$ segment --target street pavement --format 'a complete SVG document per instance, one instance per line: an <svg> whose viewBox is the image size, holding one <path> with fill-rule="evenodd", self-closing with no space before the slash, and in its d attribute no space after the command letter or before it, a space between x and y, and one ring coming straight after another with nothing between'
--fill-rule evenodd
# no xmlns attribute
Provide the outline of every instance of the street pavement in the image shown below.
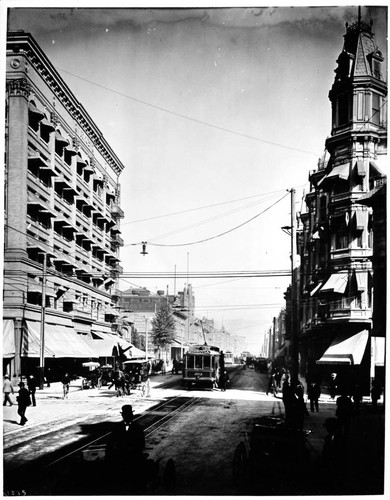
<svg viewBox="0 0 390 500"><path fill-rule="evenodd" d="M348 462L349 486L353 483L353 491L347 490L351 494L381 494L377 485L382 483L382 477L384 469L385 441L385 415L383 398L379 402L378 410L374 413L369 398L364 398L359 413L353 417L348 440ZM13 406L3 406L3 432L4 436L16 433L23 433L32 427L40 427L59 418L63 419L65 415L74 416L85 408L93 408L91 403L99 398L99 391L107 393L108 388L81 390L81 379L71 383L68 397L64 400L62 396L62 384L58 382L52 383L50 387L46 387L42 390L37 389L36 396L37 407L28 407L26 414L28 422L24 427L19 425L20 418L17 414L16 394L17 387L11 399L15 402ZM310 431L307 438L313 456L320 462L325 438L327 434L324 424L327 418L335 417L336 403L327 393L321 395L319 402L319 412L311 412L309 402L307 406L310 415L305 418L305 429ZM165 383L180 379L180 375L167 374L152 375L150 379L151 393L153 397L153 389L158 387ZM127 403L131 404L135 394L138 402L139 395L135 393L123 398L116 398L114 387L108 395L114 404L115 416L119 416L118 410L122 404ZM264 394L264 399L281 399L281 395L273 396ZM330 485L324 491L332 493ZM330 478L324 477L322 481L327 482ZM229 389L225 394L229 399ZM388 493L388 484L385 492Z"/></svg>

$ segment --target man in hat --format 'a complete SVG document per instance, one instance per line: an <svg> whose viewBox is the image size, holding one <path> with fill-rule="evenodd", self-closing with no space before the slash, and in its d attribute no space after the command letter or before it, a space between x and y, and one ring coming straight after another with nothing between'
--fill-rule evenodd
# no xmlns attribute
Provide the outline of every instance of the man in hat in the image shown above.
<svg viewBox="0 0 390 500"><path fill-rule="evenodd" d="M12 384L8 375L4 375L3 389L4 397L3 406L6 406L7 401L12 407L13 403L10 397L11 392L13 394L14 392Z"/></svg>
<svg viewBox="0 0 390 500"><path fill-rule="evenodd" d="M19 414L21 418L20 425L26 425L24 424L28 421L25 416L26 408L31 405L31 402L29 392L25 387L25 385L23 381L18 384L20 388L17 398L18 406L18 414Z"/></svg>
<svg viewBox="0 0 390 500"><path fill-rule="evenodd" d="M134 413L131 405L124 405L121 412L122 418L122 422L118 423L111 434L107 448L107 456L115 460L122 460L126 462L131 459L140 457L145 447L145 437L143 428L138 423L134 422Z"/></svg>
<svg viewBox="0 0 390 500"><path fill-rule="evenodd" d="M121 412L122 418L122 422L116 423L114 429L109 437L106 450L106 459L109 470L117 480L113 486L112 494L125 494L129 489L133 490L142 487L142 475L145 458L142 454L145 447L145 437L143 428L138 423L134 421L134 413L131 405L124 405Z"/></svg>

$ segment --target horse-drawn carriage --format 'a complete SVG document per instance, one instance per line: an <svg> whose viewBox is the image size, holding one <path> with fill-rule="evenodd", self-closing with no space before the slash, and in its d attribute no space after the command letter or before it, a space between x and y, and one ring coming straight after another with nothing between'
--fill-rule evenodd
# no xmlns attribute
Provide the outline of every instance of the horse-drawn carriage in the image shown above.
<svg viewBox="0 0 390 500"><path fill-rule="evenodd" d="M123 362L123 367L125 379L128 386L129 390L139 390L142 396L148 396L150 392L150 384L149 380L150 370L150 365L149 361L145 360L129 360Z"/></svg>
<svg viewBox="0 0 390 500"><path fill-rule="evenodd" d="M237 488L244 494L251 495L295 494L300 492L305 475L310 473L310 448L306 439L310 431L300 431L290 428L281 417L263 416L254 425L251 432L245 433L245 437L236 447L233 460L233 478Z"/></svg>

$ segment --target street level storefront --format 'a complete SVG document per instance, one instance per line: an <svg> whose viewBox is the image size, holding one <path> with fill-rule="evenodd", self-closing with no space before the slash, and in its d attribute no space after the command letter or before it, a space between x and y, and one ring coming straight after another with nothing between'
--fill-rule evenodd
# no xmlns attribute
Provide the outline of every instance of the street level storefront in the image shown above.
<svg viewBox="0 0 390 500"><path fill-rule="evenodd" d="M384 352L385 346L384 339L380 339L370 336L370 330L363 328L358 331L339 333L325 350L316 362L318 368L323 380L328 380L330 373L337 373L340 385L340 389L352 390L353 386L358 384L365 395L369 394L372 379L377 375L379 367L384 366Z"/></svg>
<svg viewBox="0 0 390 500"><path fill-rule="evenodd" d="M49 381L59 381L66 371L74 377L81 373L81 369L84 363L91 361L104 365L111 364L114 368L116 360L123 358L130 359L140 359L145 358L145 352L135 347L130 341L112 333L100 332L87 333L76 331L71 322L66 325L62 325L46 322L42 333L40 321L24 320L20 329L16 329L14 320L3 320L3 373L20 376L27 376L31 374L38 375L41 352L41 340L43 332L45 376ZM15 357L18 353L20 358L20 371L15 372Z"/></svg>

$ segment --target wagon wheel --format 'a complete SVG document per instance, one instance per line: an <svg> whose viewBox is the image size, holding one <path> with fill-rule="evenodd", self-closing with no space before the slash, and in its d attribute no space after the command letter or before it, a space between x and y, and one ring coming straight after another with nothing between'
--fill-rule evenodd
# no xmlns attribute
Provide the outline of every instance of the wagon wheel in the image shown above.
<svg viewBox="0 0 390 500"><path fill-rule="evenodd" d="M247 460L248 462L246 448L244 442L240 442L237 447L234 453L233 464L233 479L237 485L242 485L245 479L247 468Z"/></svg>
<svg viewBox="0 0 390 500"><path fill-rule="evenodd" d="M176 472L175 463L173 459L169 459L166 465L163 473L162 482L162 489L164 494L175 494L176 482Z"/></svg>

